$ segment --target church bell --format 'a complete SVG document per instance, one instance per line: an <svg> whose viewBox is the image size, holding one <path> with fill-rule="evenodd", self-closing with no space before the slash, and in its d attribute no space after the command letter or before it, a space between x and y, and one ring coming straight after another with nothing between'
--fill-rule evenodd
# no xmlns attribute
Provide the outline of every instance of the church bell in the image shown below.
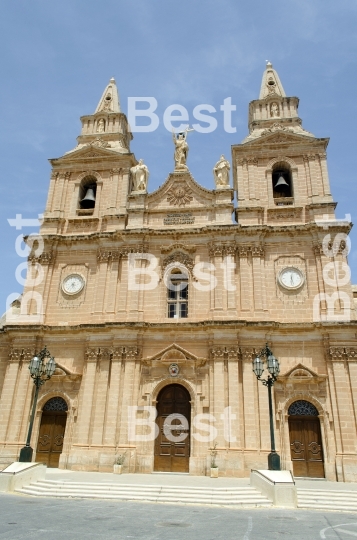
<svg viewBox="0 0 357 540"><path fill-rule="evenodd" d="M289 185L286 181L282 175L280 175L274 187L275 190L280 191L284 191L288 189L289 189Z"/></svg>
<svg viewBox="0 0 357 540"><path fill-rule="evenodd" d="M92 189L91 187L87 189L85 196L80 202L81 206L81 208L86 209L94 208L95 204L95 194L93 188Z"/></svg>

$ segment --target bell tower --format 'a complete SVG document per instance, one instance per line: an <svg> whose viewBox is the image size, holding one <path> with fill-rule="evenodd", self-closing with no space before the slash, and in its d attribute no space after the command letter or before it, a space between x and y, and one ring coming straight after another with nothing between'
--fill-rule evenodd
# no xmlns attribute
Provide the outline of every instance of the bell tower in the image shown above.
<svg viewBox="0 0 357 540"><path fill-rule="evenodd" d="M249 134L241 143L232 147L234 187L237 193L238 202L237 219L242 224L281 224L285 221L299 223L328 217L333 219L335 205L331 195L326 160L326 150L329 138L317 138L302 127L302 121L298 115L299 98L295 97L287 97L279 77L269 61L263 75L259 98L249 103L249 116L248 120Z"/></svg>
<svg viewBox="0 0 357 540"><path fill-rule="evenodd" d="M49 193L41 233L53 233L70 234L83 232L92 233L107 230L116 230L125 228L127 209L127 199L129 191L129 176L130 168L137 163L130 149L131 134L126 115L121 111L118 90L113 77L104 90L94 113L80 118L82 126L76 147L59 158L51 159L52 171Z"/></svg>

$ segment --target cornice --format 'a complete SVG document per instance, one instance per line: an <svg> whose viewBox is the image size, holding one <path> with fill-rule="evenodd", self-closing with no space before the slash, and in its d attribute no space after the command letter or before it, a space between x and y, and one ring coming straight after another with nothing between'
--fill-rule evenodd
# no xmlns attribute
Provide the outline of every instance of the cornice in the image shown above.
<svg viewBox="0 0 357 540"><path fill-rule="evenodd" d="M319 223L312 222L303 224L271 225L244 225L238 224L216 225L210 225L199 228L194 228L178 230L170 229L149 229L149 228L109 231L77 235L53 234L47 234L41 235L44 240L50 242L67 243L97 241L108 239L112 240L116 240L119 235L125 242L125 239L138 238L162 237L178 239L184 236L192 236L196 235L205 236L218 233L235 235L238 234L252 236L262 234L266 236L273 234L292 234L325 232ZM337 222L329 222L329 231L342 232L348 233L352 229L352 224Z"/></svg>
<svg viewBox="0 0 357 540"><path fill-rule="evenodd" d="M167 331L182 329L210 329L226 327L236 330L244 328L257 330L260 329L265 332L270 331L289 330L299 332L322 330L332 330L351 329L351 331L356 332L357 326L357 321L339 322L325 321L327 322L290 322L268 321L252 321L232 319L233 320L210 320L178 322L158 322L128 321L119 322L121 321L98 323L85 323L77 325L68 325L64 326L56 325L5 325L0 330L0 334L8 334L22 332L34 332L69 333L88 330L94 330L103 331L103 329L114 330L119 328L145 330L156 329L169 330ZM333 334L329 337L333 339Z"/></svg>

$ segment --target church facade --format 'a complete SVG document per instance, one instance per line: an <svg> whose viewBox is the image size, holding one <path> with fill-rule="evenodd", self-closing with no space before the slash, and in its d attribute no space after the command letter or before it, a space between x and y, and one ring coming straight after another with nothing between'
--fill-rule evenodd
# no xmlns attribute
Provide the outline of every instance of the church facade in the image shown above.
<svg viewBox="0 0 357 540"><path fill-rule="evenodd" d="M287 97L277 73L268 62L263 78L259 98L249 103L249 134L243 142L232 146L231 164L222 156L214 168L215 190L205 189L194 180L187 166L188 131L174 136L175 167L158 190L148 193L148 168L130 152L131 135L125 114L121 112L115 79L110 80L94 114L82 117L82 130L75 148L60 158L51 160L52 170L48 199L38 241L32 242L29 263L33 278L3 320L0 332L0 465L16 461L26 438L34 388L28 369L29 359L46 345L57 362L56 372L40 389L31 444L36 461L73 470L112 471L115 459L121 454L126 472L172 471L208 475L214 457L221 476L248 476L252 468L266 469L270 440L267 390L252 372L252 360L267 343L280 363L280 374L273 388L275 437L283 468L292 470L296 476L324 477L336 481L357 481L357 364L356 313L347 260L351 223L335 219L336 204L331 196L326 159L327 138L317 138L303 128L298 113L298 97ZM232 167L233 189L229 182Z"/></svg>

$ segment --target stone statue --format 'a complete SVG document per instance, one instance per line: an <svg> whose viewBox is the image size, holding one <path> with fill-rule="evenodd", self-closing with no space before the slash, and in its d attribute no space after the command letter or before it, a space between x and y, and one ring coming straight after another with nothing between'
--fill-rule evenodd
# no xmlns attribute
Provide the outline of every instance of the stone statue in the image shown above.
<svg viewBox="0 0 357 540"><path fill-rule="evenodd" d="M217 188L225 187L230 185L229 180L229 174L230 166L229 162L225 159L224 155L221 155L220 160L216 164L213 169L214 178L216 187Z"/></svg>
<svg viewBox="0 0 357 540"><path fill-rule="evenodd" d="M145 192L147 188L148 181L149 175L149 171L146 165L144 164L142 159L140 159L138 164L132 167L130 170L132 178L132 191L140 191Z"/></svg>
<svg viewBox="0 0 357 540"><path fill-rule="evenodd" d="M174 160L175 162L175 170L183 170L181 169L187 170L187 166L186 164L188 153L189 148L186 140L188 132L194 130L187 127L184 132L180 133L176 136L173 131L173 139L175 146Z"/></svg>
<svg viewBox="0 0 357 540"><path fill-rule="evenodd" d="M279 107L277 103L275 102L273 102L270 107L270 116L274 118L279 117Z"/></svg>
<svg viewBox="0 0 357 540"><path fill-rule="evenodd" d="M103 119L101 119L98 121L97 128L97 132L100 132L101 133L105 131L105 123Z"/></svg>

